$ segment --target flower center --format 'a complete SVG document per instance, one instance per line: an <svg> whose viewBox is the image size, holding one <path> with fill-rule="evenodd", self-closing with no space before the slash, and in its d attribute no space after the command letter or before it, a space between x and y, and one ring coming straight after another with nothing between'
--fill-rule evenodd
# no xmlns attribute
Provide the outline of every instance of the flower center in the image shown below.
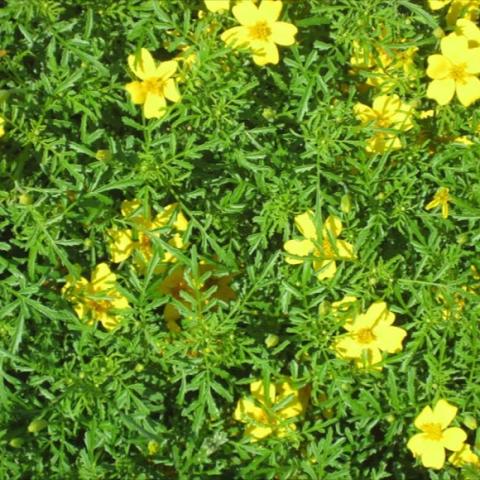
<svg viewBox="0 0 480 480"><path fill-rule="evenodd" d="M376 122L379 128L387 128L389 127L391 123L391 119L387 116L384 114L380 114L377 118Z"/></svg>
<svg viewBox="0 0 480 480"><path fill-rule="evenodd" d="M99 314L107 312L111 307L111 302L110 302L106 300L91 300L91 299L86 301L86 303L90 309L94 311L97 314Z"/></svg>
<svg viewBox="0 0 480 480"><path fill-rule="evenodd" d="M428 439L437 441L441 439L443 435L441 425L438 423L430 423L426 424L424 424L421 428L426 435Z"/></svg>
<svg viewBox="0 0 480 480"><path fill-rule="evenodd" d="M462 63L463 64L452 65L450 69L450 77L456 81L454 82L461 83L465 83L466 77L467 77L466 68L466 64Z"/></svg>
<svg viewBox="0 0 480 480"><path fill-rule="evenodd" d="M376 338L371 329L369 329L365 328L360 330L356 333L357 339L358 342L362 344L369 344L373 342Z"/></svg>
<svg viewBox="0 0 480 480"><path fill-rule="evenodd" d="M322 244L321 258L330 259L335 258L335 253L329 239L323 239Z"/></svg>
<svg viewBox="0 0 480 480"><path fill-rule="evenodd" d="M143 86L146 92L148 92L156 94L163 97L164 93L165 82L163 79L159 78L148 78L143 81Z"/></svg>
<svg viewBox="0 0 480 480"><path fill-rule="evenodd" d="M266 22L262 21L257 23L249 28L250 37L255 40L264 40L262 41L268 40L272 33L270 28Z"/></svg>

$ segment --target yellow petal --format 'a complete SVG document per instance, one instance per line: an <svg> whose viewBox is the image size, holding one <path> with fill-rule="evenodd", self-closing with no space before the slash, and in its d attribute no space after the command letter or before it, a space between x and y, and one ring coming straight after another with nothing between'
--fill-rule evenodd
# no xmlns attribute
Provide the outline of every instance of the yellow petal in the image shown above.
<svg viewBox="0 0 480 480"><path fill-rule="evenodd" d="M388 117L395 113L401 109L401 103L400 98L396 95L380 95L374 99L372 107L374 111L386 117Z"/></svg>
<svg viewBox="0 0 480 480"><path fill-rule="evenodd" d="M128 55L128 63L130 68L136 76L143 80L155 76L155 63L149 51L145 48L141 48L140 55Z"/></svg>
<svg viewBox="0 0 480 480"><path fill-rule="evenodd" d="M276 22L280 15L282 7L282 1L268 0L263 0L260 4L258 9L259 13L264 21L271 23Z"/></svg>
<svg viewBox="0 0 480 480"><path fill-rule="evenodd" d="M334 215L330 215L324 223L323 230L323 238L332 240L337 238L341 234L343 227L340 219Z"/></svg>
<svg viewBox="0 0 480 480"><path fill-rule="evenodd" d="M429 7L433 10L437 10L442 8L451 2L451 0L429 0Z"/></svg>
<svg viewBox="0 0 480 480"><path fill-rule="evenodd" d="M450 404L444 399L440 399L436 404L433 409L433 415L434 419L433 423L439 423L442 427L444 429L452 422L456 415L458 408Z"/></svg>
<svg viewBox="0 0 480 480"><path fill-rule="evenodd" d="M179 231L182 232L187 230L188 226L188 221L184 215L180 210L177 215L177 217L174 223L174 228Z"/></svg>
<svg viewBox="0 0 480 480"><path fill-rule="evenodd" d="M373 109L368 106L361 103L357 103L354 107L354 112L358 120L365 124L375 121L377 117L377 115Z"/></svg>
<svg viewBox="0 0 480 480"><path fill-rule="evenodd" d="M413 436L407 444L407 448L411 450L415 457L420 457L422 463L425 467L438 469L442 468L445 462L445 450L440 442L430 440L425 434L421 433Z"/></svg>
<svg viewBox="0 0 480 480"><path fill-rule="evenodd" d="M241 25L245 26L249 26L253 25L258 22L263 20L257 8L253 2L249 0L244 0L237 4L232 8L232 12L235 17Z"/></svg>
<svg viewBox="0 0 480 480"><path fill-rule="evenodd" d="M330 279L334 277L337 270L336 263L334 260L325 260L318 262L314 262L314 267L316 272L316 276L318 280Z"/></svg>
<svg viewBox="0 0 480 480"><path fill-rule="evenodd" d="M460 451L463 447L464 443L467 438L465 431L460 428L456 427L451 427L453 428L448 428L444 431L442 436L442 440L444 447L450 450L455 451Z"/></svg>
<svg viewBox="0 0 480 480"><path fill-rule="evenodd" d="M274 404L276 395L276 387L273 383L269 382L269 394L268 398L265 398L264 384L262 380L258 380L250 383L250 389L252 396L256 398L260 402L265 404L265 401L269 401Z"/></svg>
<svg viewBox="0 0 480 480"><path fill-rule="evenodd" d="M373 328L373 333L376 337L376 343L379 348L383 351L390 353L395 353L402 350L402 343L407 333L405 330L399 327L391 326L382 323Z"/></svg>
<svg viewBox="0 0 480 480"><path fill-rule="evenodd" d="M358 320L354 323L356 327L358 324L358 329L373 328L377 324L381 322L385 318L386 318L389 312L388 310L387 303L379 301L372 303L368 309L365 314L359 316Z"/></svg>
<svg viewBox="0 0 480 480"><path fill-rule="evenodd" d="M337 354L342 358L352 359L360 357L363 349L363 346L358 343L353 336L349 335L345 335L336 342L334 347Z"/></svg>
<svg viewBox="0 0 480 480"><path fill-rule="evenodd" d="M127 229L122 230L112 229L108 231L111 240L109 247L111 258L112 263L118 263L122 262L131 256L134 247L134 243L132 239L132 231Z"/></svg>
<svg viewBox="0 0 480 480"><path fill-rule="evenodd" d="M256 64L260 66L263 66L269 63L274 64L278 64L279 60L279 54L277 46L273 42L269 41L253 41L249 43L253 53L253 59Z"/></svg>
<svg viewBox="0 0 480 480"><path fill-rule="evenodd" d="M225 43L233 48L239 48L248 47L250 40L248 32L249 32L248 27L238 26L240 27L235 27L231 28L222 33L221 38Z"/></svg>
<svg viewBox="0 0 480 480"><path fill-rule="evenodd" d="M459 19L456 23L455 30L457 34L466 37L470 41L475 43L480 44L480 30L475 23L467 19Z"/></svg>
<svg viewBox="0 0 480 480"><path fill-rule="evenodd" d="M230 5L230 0L205 0L205 5L208 10L212 12L215 12L224 10L228 10Z"/></svg>
<svg viewBox="0 0 480 480"><path fill-rule="evenodd" d="M355 256L353 252L353 246L349 243L345 241L337 239L333 245L332 244L332 249L334 250L336 258L341 259L350 259L350 260L355 258Z"/></svg>
<svg viewBox="0 0 480 480"><path fill-rule="evenodd" d="M430 424L432 423L436 423L436 420L432 410L430 406L425 406L420 413L414 420L414 424L417 429L422 430L424 425Z"/></svg>
<svg viewBox="0 0 480 480"><path fill-rule="evenodd" d="M130 95L131 95L132 101L135 104L143 104L145 101L146 94L144 89L143 86L142 82L136 81L128 83L125 87L125 88Z"/></svg>
<svg viewBox="0 0 480 480"><path fill-rule="evenodd" d="M289 46L295 44L295 36L298 31L297 27L292 24L285 22L275 22L271 27L272 34L271 38L274 43L284 46Z"/></svg>
<svg viewBox="0 0 480 480"><path fill-rule="evenodd" d="M178 67L178 62L174 60L169 60L171 61L165 61L160 63L156 69L155 74L154 76L166 80L173 76L175 73Z"/></svg>
<svg viewBox="0 0 480 480"><path fill-rule="evenodd" d="M176 83L174 79L170 78L166 82L164 90L165 97L169 100L173 102L178 102L181 98L180 94L177 87Z"/></svg>
<svg viewBox="0 0 480 480"><path fill-rule="evenodd" d="M284 249L290 254L299 257L305 257L311 255L314 250L314 245L311 240L306 239L304 240L290 240L284 243ZM294 258L288 255L286 257L286 262L293 265L296 264L301 264L305 260L298 258Z"/></svg>
<svg viewBox="0 0 480 480"><path fill-rule="evenodd" d="M306 239L315 240L317 239L317 233L316 226L314 222L314 213L310 210L309 210L299 215L295 216L294 221L296 226L300 232Z"/></svg>
<svg viewBox="0 0 480 480"><path fill-rule="evenodd" d="M139 211L142 206L142 204L139 200L135 199L131 200L124 200L122 203L121 208L122 216L127 217L131 216Z"/></svg>
<svg viewBox="0 0 480 480"><path fill-rule="evenodd" d="M91 283L94 291L99 292L111 289L114 285L116 281L116 275L110 270L109 266L105 263L99 263L95 268L92 273L91 279Z"/></svg>
<svg viewBox="0 0 480 480"><path fill-rule="evenodd" d="M146 119L157 118L161 118L165 114L166 110L166 103L165 98L152 92L148 92L146 96L146 100L144 104L144 114Z"/></svg>
<svg viewBox="0 0 480 480"><path fill-rule="evenodd" d="M480 98L480 80L476 77L472 76L468 77L464 83L457 83L456 88L457 97L463 106L467 107L476 101Z"/></svg>
<svg viewBox="0 0 480 480"><path fill-rule="evenodd" d="M248 436L252 438L252 441L257 441L262 439L268 436L273 433L273 428L267 425L268 426L259 426L251 425L246 428L245 433Z"/></svg>
<svg viewBox="0 0 480 480"><path fill-rule="evenodd" d="M402 147L402 143L397 135L391 133L377 132L374 136L367 140L366 151L372 153L384 153L388 151L400 149Z"/></svg>
<svg viewBox="0 0 480 480"><path fill-rule="evenodd" d="M471 450L471 446L465 443L461 450L452 454L448 459L452 464L458 467L462 467L466 464L470 463L476 466L480 466L480 458Z"/></svg>
<svg viewBox="0 0 480 480"><path fill-rule="evenodd" d="M445 105L449 103L452 99L455 93L455 81L449 77L448 79L438 80L434 80L428 85L426 96L437 101L437 103L441 105Z"/></svg>
<svg viewBox="0 0 480 480"><path fill-rule="evenodd" d="M464 54L468 49L468 42L467 38L453 34L451 34L441 39L440 43L441 51L444 56L450 61L455 64L463 62L464 58Z"/></svg>
<svg viewBox="0 0 480 480"><path fill-rule="evenodd" d="M108 312L100 312L97 316L97 320L101 323L106 330L111 330L115 328L119 324L119 320L118 316L109 314Z"/></svg>

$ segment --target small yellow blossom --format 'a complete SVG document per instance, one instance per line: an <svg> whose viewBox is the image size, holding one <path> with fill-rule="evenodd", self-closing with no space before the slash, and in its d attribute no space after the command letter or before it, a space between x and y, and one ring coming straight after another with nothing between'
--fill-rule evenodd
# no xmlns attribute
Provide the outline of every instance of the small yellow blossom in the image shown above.
<svg viewBox="0 0 480 480"><path fill-rule="evenodd" d="M213 287L217 288L211 297L227 302L236 298L236 295L230 286L233 277L231 275L221 276L215 275L215 267L209 264L201 263L199 267L199 273L202 277L207 272L213 273L203 284L198 286L198 290L203 292L208 290ZM181 291L191 294L194 292L185 279L185 268L178 267L173 269L160 285L160 292L171 297L184 304L188 303L180 294ZM181 315L176 306L169 302L165 307L164 314L168 329L172 332L178 332L181 330L178 324Z"/></svg>
<svg viewBox="0 0 480 480"><path fill-rule="evenodd" d="M449 189L445 187L440 187L435 194L433 198L425 207L425 209L430 210L439 206L441 206L442 216L444 219L448 218L449 210L449 201L451 201L449 195Z"/></svg>
<svg viewBox="0 0 480 480"><path fill-rule="evenodd" d="M130 201L123 201L121 209L122 215L133 224L133 228L125 229L114 228L109 230L109 247L112 263L121 263L133 255L136 267L143 273L146 269L153 256L153 237L160 237L164 235L161 230L168 229L166 240L171 246L180 249L185 247L182 235L188 228L188 222L182 212L178 210L177 204L168 205L152 219L149 214L144 214L142 204L139 200L135 199ZM171 263L177 260L171 252L165 252L160 263ZM175 232L171 235L171 229Z"/></svg>
<svg viewBox="0 0 480 480"><path fill-rule="evenodd" d="M441 48L441 54L435 54L428 57L428 63L427 74L432 80L429 85L427 91L427 97L436 100L439 105L446 105L451 101L456 93L459 100L466 108L480 98L480 80L476 77L480 72L480 47L474 48L469 48L469 43L467 37L451 34L442 39L440 44Z"/></svg>
<svg viewBox="0 0 480 480"><path fill-rule="evenodd" d="M350 243L338 239L342 231L342 224L339 218L335 216L329 216L325 222L322 229L318 233L314 220L314 213L310 210L295 217L295 225L304 238L285 241L284 248L289 255L286 256L286 262L293 265L303 263L306 259L302 257L309 257L313 259L313 266L319 280L331 278L335 275L337 269L336 264L336 260L354 260L353 247Z"/></svg>
<svg viewBox="0 0 480 480"><path fill-rule="evenodd" d="M208 10L212 12L227 10L230 8L230 0L204 0L205 5Z"/></svg>
<svg viewBox="0 0 480 480"><path fill-rule="evenodd" d="M396 132L407 131L414 127L412 119L414 111L413 106L403 103L397 95L380 95L374 99L372 107L359 103L354 106L354 111L358 119L365 125L370 125L378 130L367 142L366 150L369 152L379 153L383 153L389 150L399 149L403 146Z"/></svg>
<svg viewBox="0 0 480 480"><path fill-rule="evenodd" d="M141 81L135 81L128 83L125 87L131 96L134 104L143 104L143 110L146 119L163 117L166 111L167 99L173 102L179 102L180 96L175 80L172 78L176 71L178 66L177 62L173 60L162 62L157 65L150 53L147 49L142 48L139 55L128 55L128 63L131 70Z"/></svg>
<svg viewBox="0 0 480 480"><path fill-rule="evenodd" d="M473 452L469 444L464 444L463 448L459 451L454 453L449 456L448 461L454 465L454 466L461 467L465 466L467 464L473 465L480 468L480 459L478 455Z"/></svg>
<svg viewBox="0 0 480 480"><path fill-rule="evenodd" d="M389 311L385 302L375 302L368 308L368 312L347 316L344 328L348 333L340 337L336 342L334 347L339 357L355 360L357 367L373 367L377 369L381 369L378 363L382 361L382 352L395 353L402 350L402 343L406 335L406 330L392 325L395 319L394 313ZM348 297L332 305L336 308L347 306L354 306L355 297Z"/></svg>
<svg viewBox="0 0 480 480"><path fill-rule="evenodd" d="M105 329L110 330L117 326L120 320L118 310L128 309L129 305L127 298L118 291L116 284L116 275L112 272L106 263L100 263L93 270L90 281L83 277L77 280L70 276L67 277L67 281L62 290L66 298L74 304L74 309L78 317L90 325L97 321L101 322Z"/></svg>
<svg viewBox="0 0 480 480"><path fill-rule="evenodd" d="M273 434L278 437L282 437L291 432L296 430L296 424L287 421L289 419L298 416L304 413L307 407L310 390L306 387L299 390L293 388L290 381L286 380L278 384L270 384L268 395L266 394L263 382L260 380L252 382L250 386L251 398L239 399L232 418L247 424L245 434L250 437L252 441L257 441Z"/></svg>
<svg viewBox="0 0 480 480"><path fill-rule="evenodd" d="M244 0L233 7L232 12L241 25L230 29L224 32L221 36L223 41L234 48L248 47L252 52L254 62L258 65L262 66L268 63L277 64L279 61L279 54L277 45L288 46L295 44L295 36L297 32L297 28L292 24L284 22L278 21L283 4L281 0L263 0L258 7L250 0Z"/></svg>
<svg viewBox="0 0 480 480"><path fill-rule="evenodd" d="M1 137L5 134L5 130L4 128L5 122L4 118L0 116L0 137Z"/></svg>
<svg viewBox="0 0 480 480"><path fill-rule="evenodd" d="M426 406L416 418L414 422L415 427L423 432L412 436L407 444L407 448L413 453L414 457L419 457L423 465L428 468L440 469L444 466L446 454L445 449L457 452L461 451L464 445L467 435L461 428L455 427L447 428L454 419L458 409L445 400L441 399L436 404L432 411L431 406Z"/></svg>
<svg viewBox="0 0 480 480"><path fill-rule="evenodd" d="M438 10L450 4L450 6L447 15L447 25L454 25L459 18L466 18L470 20L474 20L478 17L480 6L480 0L429 0L429 7L433 10Z"/></svg>

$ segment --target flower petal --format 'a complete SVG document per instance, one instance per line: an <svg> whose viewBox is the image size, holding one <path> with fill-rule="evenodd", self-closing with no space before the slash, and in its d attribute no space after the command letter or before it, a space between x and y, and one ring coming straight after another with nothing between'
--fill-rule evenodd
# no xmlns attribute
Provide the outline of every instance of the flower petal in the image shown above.
<svg viewBox="0 0 480 480"><path fill-rule="evenodd" d="M426 96L429 98L436 100L438 104L443 105L447 105L452 99L455 93L455 81L449 77L448 79L438 80L434 80L428 85Z"/></svg>
<svg viewBox="0 0 480 480"><path fill-rule="evenodd" d="M436 422L436 418L434 417L433 412L430 406L425 406L418 416L414 419L414 424L417 429L422 430L424 425L434 423Z"/></svg>
<svg viewBox="0 0 480 480"><path fill-rule="evenodd" d="M215 12L223 10L228 10L230 5L230 0L204 0L205 5L208 10L212 12Z"/></svg>
<svg viewBox="0 0 480 480"><path fill-rule="evenodd" d="M282 1L276 0L262 0L258 10L263 20L269 23L276 22L280 15L282 8Z"/></svg>
<svg viewBox="0 0 480 480"><path fill-rule="evenodd" d="M260 66L263 66L269 63L274 64L278 64L279 60L279 54L277 46L273 42L269 41L252 41L250 45L253 53L253 59L256 64Z"/></svg>
<svg viewBox="0 0 480 480"><path fill-rule="evenodd" d="M334 277L337 270L336 263L334 260L325 260L318 262L314 262L314 268L317 273L316 275L318 280L330 279Z"/></svg>
<svg viewBox="0 0 480 480"><path fill-rule="evenodd" d="M469 49L468 54L468 58L466 62L466 72L470 74L474 74L475 75L480 73L480 47L475 48Z"/></svg>
<svg viewBox="0 0 480 480"><path fill-rule="evenodd" d="M340 219L334 215L330 215L324 222L323 231L323 238L331 240L335 239L342 233L343 227Z"/></svg>
<svg viewBox="0 0 480 480"><path fill-rule="evenodd" d="M377 116L376 112L370 107L361 103L357 103L354 107L354 111L356 118L362 122L362 123L367 124L376 120Z"/></svg>
<svg viewBox="0 0 480 480"><path fill-rule="evenodd" d="M451 34L446 36L441 40L440 45L442 54L450 61L453 63L459 63L463 62L464 57L464 53L468 50L468 42L467 38L453 34Z"/></svg>
<svg viewBox="0 0 480 480"><path fill-rule="evenodd" d="M148 50L144 48L141 48L140 55L128 55L128 61L129 67L136 76L143 80L150 77L155 76L155 62L152 56Z"/></svg>
<svg viewBox="0 0 480 480"><path fill-rule="evenodd" d="M255 5L251 0L244 0L237 4L232 8L232 12L235 17L242 26L250 26L262 20L262 18L257 7Z"/></svg>
<svg viewBox="0 0 480 480"><path fill-rule="evenodd" d="M433 416L434 418L433 423L439 423L443 430L452 422L456 415L458 409L443 399L439 399L433 409Z"/></svg>
<svg viewBox="0 0 480 480"><path fill-rule="evenodd" d="M449 76L452 63L443 55L436 54L428 57L428 67L426 72L429 77L433 79L437 79L441 80Z"/></svg>
<svg viewBox="0 0 480 480"><path fill-rule="evenodd" d="M295 44L295 36L298 31L297 27L295 25L285 22L275 22L271 27L272 34L271 39L277 44L284 46L289 46Z"/></svg>
<svg viewBox="0 0 480 480"><path fill-rule="evenodd" d="M467 107L476 101L480 98L480 81L477 77L471 76L462 84L457 83L456 88L457 97L463 106Z"/></svg>
<svg viewBox="0 0 480 480"><path fill-rule="evenodd" d="M128 83L128 84L124 86L127 91L131 96L132 102L135 104L143 104L145 101L146 94L144 89L143 86L142 82L136 81Z"/></svg>
<svg viewBox="0 0 480 480"><path fill-rule="evenodd" d="M164 94L167 99L173 102L178 102L181 98L180 94L177 87L176 83L174 79L170 78L166 82L164 90Z"/></svg>
<svg viewBox="0 0 480 480"><path fill-rule="evenodd" d="M146 119L157 118L161 118L166 112L166 102L165 97L159 95L151 92L148 92L146 96L146 100L144 104L144 114Z"/></svg>
<svg viewBox="0 0 480 480"><path fill-rule="evenodd" d="M362 321L358 320L358 325L362 324L360 328L372 328L380 323L383 319L387 317L388 313L389 313L387 305L385 302L380 301L372 303L368 309L364 314L359 316L359 318L363 316Z"/></svg>
<svg viewBox="0 0 480 480"><path fill-rule="evenodd" d="M252 438L252 441L257 441L262 439L268 436L273 433L273 428L270 426L259 426L251 425L246 428L245 433L248 436Z"/></svg>
<svg viewBox="0 0 480 480"><path fill-rule="evenodd" d="M360 357L363 349L363 346L358 343L353 336L347 334L336 342L334 346L336 352L340 357L345 358L351 359Z"/></svg>
<svg viewBox="0 0 480 480"><path fill-rule="evenodd" d="M376 343L379 348L383 351L390 353L395 353L402 350L402 343L407 333L406 331L399 327L392 326L383 324L381 324L373 328L373 333L377 339Z"/></svg>
<svg viewBox="0 0 480 480"><path fill-rule="evenodd" d="M422 463L425 467L438 469L442 468L445 462L445 450L440 442L430 440L425 434L421 433L413 436L407 444L407 448L411 450L415 457L420 457Z"/></svg>
<svg viewBox="0 0 480 480"><path fill-rule="evenodd" d="M91 283L94 291L99 292L111 289L114 285L116 281L116 275L110 270L109 266L105 263L99 263L95 268L92 273L91 279Z"/></svg>
<svg viewBox="0 0 480 480"><path fill-rule="evenodd" d="M114 263L118 263L122 262L131 256L134 247L134 243L132 239L132 231L128 229L124 229L120 230L116 229L112 229L108 231L108 233L111 239L109 246L111 261Z"/></svg>
<svg viewBox="0 0 480 480"><path fill-rule="evenodd" d="M455 451L460 451L463 447L464 443L467 438L466 432L460 428L456 427L452 427L446 429L443 434L442 438L444 447L450 450Z"/></svg>
<svg viewBox="0 0 480 480"><path fill-rule="evenodd" d="M297 216L296 215L294 221L296 226L300 232L306 239L315 240L317 239L317 231L316 226L314 220L314 213L310 210L307 211Z"/></svg>
<svg viewBox="0 0 480 480"><path fill-rule="evenodd" d="M300 257L305 257L311 255L314 250L314 245L311 240L306 239L304 240L290 240L284 243L284 248L289 254L294 255ZM286 262L293 265L303 263L303 259L296 258L286 255Z"/></svg>
<svg viewBox="0 0 480 480"><path fill-rule="evenodd" d="M241 48L248 47L250 43L250 38L248 34L249 32L248 27L241 26L237 26L227 30L221 34L221 40L225 42L228 45L233 48Z"/></svg>
<svg viewBox="0 0 480 480"><path fill-rule="evenodd" d="M178 67L178 62L175 60L171 60L169 61L165 61L160 63L156 69L155 74L154 76L160 78L164 80L168 79L174 75Z"/></svg>

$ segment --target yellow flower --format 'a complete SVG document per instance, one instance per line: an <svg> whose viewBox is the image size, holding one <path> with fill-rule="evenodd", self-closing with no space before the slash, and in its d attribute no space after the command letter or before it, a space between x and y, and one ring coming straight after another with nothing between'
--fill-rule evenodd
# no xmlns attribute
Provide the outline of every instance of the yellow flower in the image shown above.
<svg viewBox="0 0 480 480"><path fill-rule="evenodd" d="M448 202L450 201L449 193L449 189L445 187L440 187L435 194L433 198L425 207L425 209L430 210L439 206L441 206L442 214L442 218L448 218L449 210L449 206Z"/></svg>
<svg viewBox="0 0 480 480"><path fill-rule="evenodd" d="M396 95L380 95L374 99L372 107L359 103L354 106L354 111L357 118L365 125L370 125L381 130L375 133L367 142L366 150L369 152L382 153L394 149L400 149L402 146L401 142L397 135L397 131L407 131L414 127L412 121L414 110L412 106L402 102L400 98ZM394 132L384 131L387 129L395 130Z"/></svg>
<svg viewBox="0 0 480 480"><path fill-rule="evenodd" d="M217 288L211 297L227 302L236 298L236 295L230 286L233 277L230 275L219 277L214 274L215 267L209 264L201 263L199 267L199 273L202 277L206 272L212 272L212 275L206 280L204 284L198 286L198 290L203 292L208 290L213 287ZM160 285L160 292L171 297L185 304L189 303L179 294L183 291L189 294L195 293L185 279L185 267L179 267L173 269ZM164 315L167 324L167 328L172 332L178 332L181 330L177 322L182 316L174 304L169 303L165 306Z"/></svg>
<svg viewBox="0 0 480 480"><path fill-rule="evenodd" d="M454 453L449 456L448 461L454 465L454 466L461 467L465 466L466 464L470 464L480 468L480 458L471 450L471 446L468 444L464 444L462 449L459 451Z"/></svg>
<svg viewBox="0 0 480 480"><path fill-rule="evenodd" d="M135 264L140 271L144 272L153 256L152 238L163 236L160 230L169 227L176 232L169 236L167 242L174 247L180 249L186 247L181 234L187 230L188 222L182 212L178 211L177 203L168 205L152 220L149 214L144 214L141 202L135 199L131 201L123 201L121 210L123 214L133 225L133 229L120 229L114 228L109 230L109 247L112 263L121 263L133 255ZM165 252L160 262L165 263L175 262L176 258L171 252Z"/></svg>
<svg viewBox="0 0 480 480"><path fill-rule="evenodd" d="M148 50L142 48L139 56L133 55L128 55L128 63L131 70L141 81L135 81L128 83L125 87L131 96L134 104L143 104L143 109L145 118L160 118L166 113L166 99L177 103L180 99L180 95L175 80L171 77L176 73L178 63L174 60L166 61L156 65L154 60Z"/></svg>
<svg viewBox="0 0 480 480"><path fill-rule="evenodd" d="M307 407L309 396L309 388L305 387L299 390L293 388L291 384L288 380L275 385L270 383L269 387L269 391L267 396L262 380L252 382L250 386L251 398L241 399L238 402L232 418L247 424L245 434L250 437L252 441L257 441L273 434L278 437L282 437L291 432L296 430L296 425L292 423L284 421L304 413Z"/></svg>
<svg viewBox="0 0 480 480"><path fill-rule="evenodd" d="M215 12L224 10L228 10L230 7L230 0L204 0L205 5L208 10L212 12Z"/></svg>
<svg viewBox="0 0 480 480"><path fill-rule="evenodd" d="M355 360L357 367L368 367L373 366L377 369L383 368L377 364L382 360L382 351L389 353L395 353L402 350L402 342L406 335L406 330L392 325L395 319L395 314L389 311L385 302L375 302L369 308L366 313L357 314L347 319L344 328L348 333L340 337L336 342L334 347L338 355L342 358ZM352 304L354 297L348 297L348 303ZM345 298L341 303L345 303Z"/></svg>
<svg viewBox="0 0 480 480"><path fill-rule="evenodd" d="M427 405L417 417L414 422L415 427L423 432L412 436L407 444L407 448L413 453L414 457L419 457L423 465L428 468L441 469L445 462L445 449L458 452L462 449L467 436L463 430L457 427L453 427L447 428L456 416L457 408L450 404L445 400L441 399L436 404L433 410Z"/></svg>
<svg viewBox="0 0 480 480"><path fill-rule="evenodd" d="M478 16L480 5L480 0L429 0L429 5L432 10L438 10L449 4L451 5L447 14L447 25L454 25L458 18L467 18L474 21Z"/></svg>
<svg viewBox="0 0 480 480"><path fill-rule="evenodd" d="M5 122L4 118L0 116L0 137L1 137L5 134L5 130L4 128Z"/></svg>
<svg viewBox="0 0 480 480"><path fill-rule="evenodd" d="M117 310L127 309L129 306L127 298L118 291L116 285L116 275L112 273L109 267L106 263L100 263L93 270L90 281L83 277L77 280L70 276L67 277L67 281L62 290L66 298L74 304L74 309L77 315L81 319L85 319L87 324L91 325L97 321L101 322L105 329L110 330L117 326L120 320Z"/></svg>
<svg viewBox="0 0 480 480"><path fill-rule="evenodd" d="M480 80L476 77L480 72L480 47L474 48L469 48L468 38L454 34L451 34L441 40L441 50L442 54L436 54L428 57L428 62L427 75L434 80L429 85L427 91L427 97L435 100L441 105L445 105L449 103L456 93L460 102L466 107L480 98Z"/></svg>
<svg viewBox="0 0 480 480"><path fill-rule="evenodd" d="M313 257L313 266L319 280L331 278L335 275L337 269L336 264L336 260L354 260L353 247L350 243L338 239L342 231L342 225L340 219L335 216L329 216L325 222L319 236L315 225L313 211L308 211L295 217L295 224L304 238L300 240L296 239L285 242L284 248L289 255L286 256L286 262L293 265L304 263L306 257Z"/></svg>
<svg viewBox="0 0 480 480"><path fill-rule="evenodd" d="M295 43L295 36L297 29L294 25L289 23L278 21L282 7L282 2L279 0L263 0L258 7L250 0L245 0L234 6L232 10L235 17L241 25L230 29L224 32L221 36L222 40L234 48L248 47L253 53L253 59L256 64L262 66L268 63L277 64L279 61L279 53L276 45L289 46Z"/></svg>

